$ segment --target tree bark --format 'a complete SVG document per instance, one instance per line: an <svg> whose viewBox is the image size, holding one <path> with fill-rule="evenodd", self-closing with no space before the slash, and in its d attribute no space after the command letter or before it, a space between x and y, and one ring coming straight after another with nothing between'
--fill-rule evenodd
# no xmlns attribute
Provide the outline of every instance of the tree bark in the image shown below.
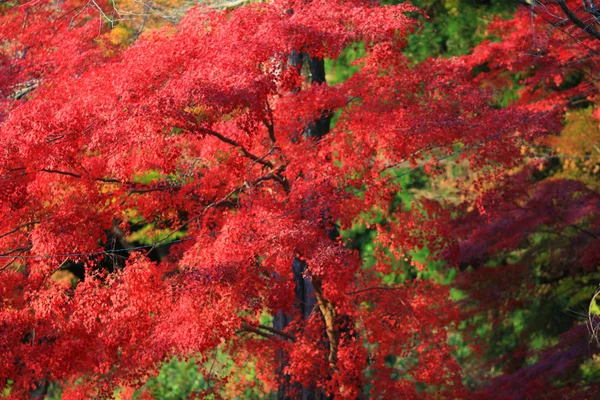
<svg viewBox="0 0 600 400"><path fill-rule="evenodd" d="M333 306L324 299L319 282L319 295L317 296L310 278L305 275L307 265L298 259L294 259L292 263L292 271L295 284L295 291L296 305L299 313L304 320L308 319L313 311L318 300L319 309L327 321L332 321L331 316L336 314ZM292 66L301 69L306 57L310 73L311 84L326 84L325 68L323 59L313 58L294 51L287 62ZM322 116L308 126L304 133L304 137L320 139L330 132L331 114L330 110L322 110ZM278 373L282 378L282 382L278 389L278 399L282 400L291 398L289 394L290 383L289 378L283 372L286 365L285 354L279 353L279 369ZM293 387L294 391L299 391L301 400L321 400L328 399L324 391L306 387ZM279 330L284 330L293 317L280 311L274 316L273 327ZM331 344L330 330L328 327L327 334ZM330 305L331 307L321 306L321 303ZM337 349L338 339L333 346ZM330 352L330 364L331 362L331 350Z"/></svg>

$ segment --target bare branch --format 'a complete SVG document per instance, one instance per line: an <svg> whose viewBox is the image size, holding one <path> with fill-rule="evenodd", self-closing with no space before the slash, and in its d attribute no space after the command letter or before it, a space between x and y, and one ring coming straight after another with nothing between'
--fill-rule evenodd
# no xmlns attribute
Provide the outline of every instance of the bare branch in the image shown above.
<svg viewBox="0 0 600 400"><path fill-rule="evenodd" d="M268 118L269 119L265 118L263 120L264 125L266 126L268 131L269 137L271 139L272 143L276 143L276 139L274 127L274 122L272 110L268 101L267 99L266 103L266 107Z"/></svg>
<svg viewBox="0 0 600 400"><path fill-rule="evenodd" d="M262 165L272 168L273 164L268 160L264 160L250 152L240 144L232 139L228 138L220 133L207 128L198 127L199 130L209 135L217 138L221 141L235 147L239 148L245 156Z"/></svg>
<svg viewBox="0 0 600 400"><path fill-rule="evenodd" d="M31 222L25 223L19 225L13 229L12 230L0 235L0 239L12 234L16 232L25 227L33 225L37 223L39 223L39 221L35 221Z"/></svg>
<svg viewBox="0 0 600 400"><path fill-rule="evenodd" d="M293 336L286 333L280 330L270 327L262 325L258 325L255 327L265 330L274 334L277 335L284 337L292 341L294 343L295 339Z"/></svg>
<svg viewBox="0 0 600 400"><path fill-rule="evenodd" d="M600 40L600 32L599 32L590 25L592 24L586 24L574 14L572 10L567 7L565 0L555 0L565 14L574 24L594 38Z"/></svg>
<svg viewBox="0 0 600 400"><path fill-rule="evenodd" d="M12 254L17 253L22 254L22 253L31 249L31 246L26 246L24 247L20 247L9 251L5 253L1 253L0 256L4 257Z"/></svg>
<svg viewBox="0 0 600 400"><path fill-rule="evenodd" d="M14 263L21 255L25 251L21 251L21 252L13 257L10 261L5 264L4 266L0 267L0 271L2 271L6 269Z"/></svg>
<svg viewBox="0 0 600 400"><path fill-rule="evenodd" d="M247 323L243 322L240 330L236 331L236 333L248 332L253 333L268 339L276 339L274 340L281 339L276 335L267 333L256 328Z"/></svg>
<svg viewBox="0 0 600 400"><path fill-rule="evenodd" d="M382 291L398 290L403 289L400 287L371 287L363 289L362 289L346 293L349 295L352 295L362 293L364 292L377 290Z"/></svg>

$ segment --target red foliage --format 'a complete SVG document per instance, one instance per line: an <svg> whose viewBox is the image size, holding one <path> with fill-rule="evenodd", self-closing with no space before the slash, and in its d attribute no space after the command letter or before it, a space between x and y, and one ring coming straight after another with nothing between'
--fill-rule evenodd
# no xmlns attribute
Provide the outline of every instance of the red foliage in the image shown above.
<svg viewBox="0 0 600 400"><path fill-rule="evenodd" d="M554 386L555 381L565 376L577 372L582 362L597 352L597 348L591 347L589 343L589 331L585 325L578 325L561 335L559 343L543 352L541 359L538 363L521 368L517 373L504 375L493 380L490 386L481 397L488 399L525 399L529 398L550 399L555 399L567 396L576 399L584 399L589 398L596 394L600 388L597 384L587 388L573 382L558 387Z"/></svg>
<svg viewBox="0 0 600 400"><path fill-rule="evenodd" d="M488 189L478 194L476 201L467 201L454 210L460 216L451 222L455 245L452 255L461 269L470 269L460 275L456 283L467 296L461 303L463 318L478 317L501 332L501 324L510 325L506 316L518 309L534 321L525 321L514 333L517 343L509 353L491 361L495 369L505 373L494 379L478 396L491 399L560 398L591 398L599 389L577 381L582 363L597 351L597 346L589 343L590 333L582 324L565 323L561 316L533 315L526 313L531 309L547 312L565 312L557 297L566 302L579 290L583 293L590 288L577 280L599 267L600 197L596 187L581 180L553 176L552 170L559 161L551 156L542 161L538 158L519 169L496 175L494 182L482 182ZM540 2L528 9L523 7L513 20L495 22L490 29L503 40L478 46L466 60L480 72L475 79L490 90L499 92L510 82L518 81L522 88L514 104L531 110L555 111L575 107L593 105L596 100L597 63L600 40L565 16L561 7L568 7L580 16L584 12L579 1ZM529 343L537 334L543 336L551 331L555 334L562 332L559 343L543 351L528 349ZM581 137L590 137L587 146L594 140L582 129ZM561 293L563 283L569 289Z"/></svg>
<svg viewBox="0 0 600 400"><path fill-rule="evenodd" d="M0 219L0 252L7 263L1 270L0 378L14 381L10 395L19 399L44 381L61 380L73 398L107 396L117 386L136 387L170 355L206 354L224 341L241 354L252 354L260 368L276 370L276 349L282 350L288 360L285 372L293 382L345 398L356 398L368 382L374 397L422 398L435 392L417 393L417 383L428 385L447 398L463 395L460 372L446 343L446 326L459 317L444 288L421 281L393 288L385 287L378 274L362 270L359 255L326 234L331 220L346 228L373 209L389 214L389 200L399 185L382 173L401 162L427 163L426 170L433 174L440 159L454 152L458 144L474 169L513 166L520 157L520 141L556 129L556 105L517 105L502 109L492 106L493 93L472 79L471 66L505 49L500 45L489 45L469 59L434 60L412 68L399 50L413 22L404 14L414 9L406 5L383 7L368 1L273 1L221 13L194 7L178 25L144 36L126 50L111 45L99 23L99 8L69 0L58 5L44 0L1 9L0 33L5 39L0 66L3 117L0 126ZM167 258L153 263L141 252L131 254L123 268L109 266L117 256L103 253L109 232L131 232L133 216L158 228L186 229L187 239L171 246ZM368 44L364 67L343 85L308 84L288 58L295 50L314 58L335 58L343 48L361 40ZM403 250L434 241L437 233L449 237L444 210L428 202L423 213L400 213L390 217L391 227L380 230L382 243ZM318 307L306 321L297 314L284 332L273 333L257 325L262 310L293 312L295 296L291 264L295 256L304 261L318 296ZM301 136L308 125L333 110L342 113L331 133L320 140ZM73 287L49 278L67 262L85 263L85 278ZM151 183L141 183L140 175L158 175ZM390 355L417 362L392 363ZM348 187L360 190L360 195L350 195ZM13 95L19 87L26 87L25 94Z"/></svg>

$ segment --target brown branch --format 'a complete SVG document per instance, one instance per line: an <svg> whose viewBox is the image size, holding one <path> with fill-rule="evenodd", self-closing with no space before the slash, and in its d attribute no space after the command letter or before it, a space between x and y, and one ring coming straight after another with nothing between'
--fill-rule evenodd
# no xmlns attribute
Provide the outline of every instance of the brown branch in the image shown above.
<svg viewBox="0 0 600 400"><path fill-rule="evenodd" d="M269 119L264 118L263 121L264 125L266 126L268 131L269 137L271 139L272 143L276 143L276 139L274 127L274 122L272 110L268 101L267 99L266 104L267 114L269 117Z"/></svg>
<svg viewBox="0 0 600 400"><path fill-rule="evenodd" d="M47 138L46 141L49 145L50 144L61 139L65 137L65 135L59 135L55 137Z"/></svg>
<svg viewBox="0 0 600 400"><path fill-rule="evenodd" d="M240 330L236 331L236 333L249 332L263 337L269 339L279 339L278 337L272 334L266 333L244 322L243 322Z"/></svg>
<svg viewBox="0 0 600 400"><path fill-rule="evenodd" d="M80 179L83 178L83 175L68 171L57 170L55 169L48 169L44 168L40 171L47 173L53 173L62 175L69 176ZM132 182L124 181L119 180L114 178L92 178L93 180L106 183L132 184L134 184Z"/></svg>
<svg viewBox="0 0 600 400"><path fill-rule="evenodd" d="M136 41L142 33L149 19L150 12L154 2L154 0L153 0L148 4L144 3L143 2L145 11L142 22L140 26L133 36L134 41Z"/></svg>
<svg viewBox="0 0 600 400"><path fill-rule="evenodd" d="M247 149L237 142L225 136L220 133L207 128L197 127L200 131L209 135L217 138L221 141L235 147L239 148L242 153L248 158L260 164L273 169L273 165L270 161L264 160L250 152Z"/></svg>
<svg viewBox="0 0 600 400"><path fill-rule="evenodd" d="M20 257L23 252L19 252L19 254L15 256L8 262L4 265L5 266L0 267L0 271L2 271L6 269L11 265Z"/></svg>
<svg viewBox="0 0 600 400"><path fill-rule="evenodd" d="M274 146L270 148L269 151L259 158L259 160L263 160L267 158L266 157L270 156L276 148L275 146ZM249 168L246 174L250 173L250 172L253 168L256 163L257 165L258 160L256 161L254 161Z"/></svg>
<svg viewBox="0 0 600 400"><path fill-rule="evenodd" d="M285 177L281 176L281 172L285 171L286 165L280 165L280 166L266 174L258 178L253 182L253 186L263 181L268 180L274 180L278 182L282 185L284 190L289 193L290 189L290 185Z"/></svg>
<svg viewBox="0 0 600 400"><path fill-rule="evenodd" d="M65 264L71 259L67 257L61 262L57 268L53 270L48 274L44 274L42 279L35 291L39 291L48 279L49 278L61 269L62 269Z"/></svg>
<svg viewBox="0 0 600 400"><path fill-rule="evenodd" d="M230 200L232 196L242 193L247 188L254 187L262 181L272 179L281 182L285 190L289 192L289 185L285 179L277 174L278 174L285 169L285 165L277 167L276 169L257 179L250 185L246 182L235 188L217 202L216 200L205 206L201 213L187 220L176 229L160 241L154 244L154 246L148 252L152 251L155 247L169 239L173 234L179 231L192 222L200 218L205 214L207 210L224 205L233 205L234 203Z"/></svg>
<svg viewBox="0 0 600 400"><path fill-rule="evenodd" d="M192 222L200 218L205 214L207 210L226 204L234 204L228 199L232 196L243 189L247 183L244 184L236 188L229 193L221 199L213 202L205 206L201 213L189 219L182 224L176 229L170 233L165 237L161 240L154 244L148 251L149 253L162 243L166 242L173 235L178 232L186 226Z"/></svg>
<svg viewBox="0 0 600 400"><path fill-rule="evenodd" d="M599 32L590 25L592 24L586 24L573 13L566 4L565 0L555 0L560 7L563 11L569 20L571 20L574 24L594 38L600 40L600 32Z"/></svg>
<svg viewBox="0 0 600 400"><path fill-rule="evenodd" d="M63 171L54 169L41 169L42 172L49 173L53 173L62 175L69 176L77 178L82 178L82 175L67 171Z"/></svg>
<svg viewBox="0 0 600 400"><path fill-rule="evenodd" d="M92 180L105 183L112 183L119 184L128 185L132 187L143 187L138 189L130 189L130 193L136 193L140 194L158 191L174 189L180 189L183 185L165 185L153 187L148 187L149 185L142 184L129 181L123 181L118 179L112 178L99 178L91 178ZM68 171L59 170L53 169L41 169L42 172L49 173L53 173L68 176L80 179L85 177L80 174Z"/></svg>
<svg viewBox="0 0 600 400"><path fill-rule="evenodd" d="M92 178L96 181L97 181L105 183L111 183L124 184L131 185L134 183L127 181L122 181L118 179L112 178Z"/></svg>
<svg viewBox="0 0 600 400"><path fill-rule="evenodd" d="M393 290L399 290L404 288L396 287L370 287L368 288L362 289L346 293L349 295L351 295L358 294L364 292L378 290L384 291Z"/></svg>
<svg viewBox="0 0 600 400"><path fill-rule="evenodd" d="M24 247L20 247L9 251L5 253L1 253L0 256L4 257L15 253L20 253L27 251L31 249L31 246L28 246Z"/></svg>
<svg viewBox="0 0 600 400"><path fill-rule="evenodd" d="M15 171L19 171L27 169L24 167L19 167L17 168L13 168L6 170L10 173L14 172Z"/></svg>
<svg viewBox="0 0 600 400"><path fill-rule="evenodd" d="M593 15L598 18L600 18L600 11L596 9L596 7L593 1L594 0L583 0L584 4L585 11Z"/></svg>
<svg viewBox="0 0 600 400"><path fill-rule="evenodd" d="M320 311L324 318L326 329L326 333L329 340L329 346L330 348L328 358L330 366L335 369L335 365L337 360L337 355L340 339L340 333L337 324L337 312L334 304L324 297L321 281L317 278L312 277L311 281Z"/></svg>
<svg viewBox="0 0 600 400"><path fill-rule="evenodd" d="M290 340L290 341L295 342L296 338L280 330L270 327L262 325L257 325L256 327L267 331L272 333L276 335L278 335Z"/></svg>
<svg viewBox="0 0 600 400"><path fill-rule="evenodd" d="M24 223L20 225L19 225L12 230L1 235L0 234L0 239L5 237L16 232L22 228L39 223L39 221L34 221L32 222Z"/></svg>
<svg viewBox="0 0 600 400"><path fill-rule="evenodd" d="M572 227L581 232L587 235L593 239L598 239L598 235L584 228L583 228L576 224L573 224Z"/></svg>
<svg viewBox="0 0 600 400"><path fill-rule="evenodd" d="M158 191L162 191L174 189L180 189L184 186L180 185L164 185L155 187L139 189L133 189L129 190L130 195L131 194L143 194Z"/></svg>

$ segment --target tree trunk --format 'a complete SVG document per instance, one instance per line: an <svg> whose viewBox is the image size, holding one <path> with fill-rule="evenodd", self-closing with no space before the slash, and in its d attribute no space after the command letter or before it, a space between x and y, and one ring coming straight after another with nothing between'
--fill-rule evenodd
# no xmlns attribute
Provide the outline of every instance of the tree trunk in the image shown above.
<svg viewBox="0 0 600 400"><path fill-rule="evenodd" d="M296 305L301 316L307 321L314 309L317 302L317 297L311 280L305 276L306 264L298 259L294 259L292 263L292 269L295 286ZM309 125L304 133L305 137L315 138L320 139L330 131L330 127L331 117L330 110L323 110L321 117ZM315 58L307 57L308 66L310 71L311 84L326 84L324 60ZM287 364L284 353L279 353L279 369L278 373L282 378L282 382L278 389L278 399L282 400L291 398L289 394L289 389L291 384L288 377L283 373L284 369ZM295 391L301 393L300 399L305 400L323 400L328 398L322 390L318 390L314 388L298 387L294 387ZM274 316L273 325L275 329L283 330L287 326L293 317L280 311ZM289 64L297 68L301 69L306 55L301 53L293 52L289 59ZM323 311L320 305L321 313Z"/></svg>

